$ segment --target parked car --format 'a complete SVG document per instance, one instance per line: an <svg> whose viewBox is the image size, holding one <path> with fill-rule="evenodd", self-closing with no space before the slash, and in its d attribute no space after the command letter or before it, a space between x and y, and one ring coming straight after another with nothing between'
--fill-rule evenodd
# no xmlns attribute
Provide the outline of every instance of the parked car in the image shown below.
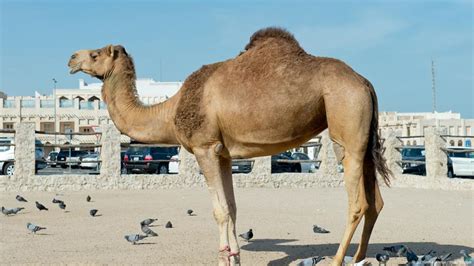
<svg viewBox="0 0 474 266"><path fill-rule="evenodd" d="M48 154L48 155L46 159L50 166L54 168L57 166L57 161L56 163L57 156L59 153L60 152L52 151Z"/></svg>
<svg viewBox="0 0 474 266"><path fill-rule="evenodd" d="M79 150L70 150L72 151L66 150L61 150L57 156L57 160L56 161L57 165L58 165L63 168L67 168L68 166L75 167L79 167L80 164L83 157L84 157L90 153L89 151Z"/></svg>
<svg viewBox="0 0 474 266"><path fill-rule="evenodd" d="M127 172L126 173L126 168L125 164L124 159L126 152L127 151L121 151L120 155L121 161L121 174L126 174Z"/></svg>
<svg viewBox="0 0 474 266"><path fill-rule="evenodd" d="M316 167L316 163L312 162L302 162L300 163L301 167L301 172L304 173L309 173L313 172L317 169ZM291 158L295 160L311 160L307 154L300 152L295 152L291 154Z"/></svg>
<svg viewBox="0 0 474 266"><path fill-rule="evenodd" d="M291 153L287 152L286 152L274 155L271 156L271 173L295 172L301 172L301 165L300 163L280 162L277 160L293 160L291 157Z"/></svg>
<svg viewBox="0 0 474 266"><path fill-rule="evenodd" d="M233 160L232 163L232 173L242 173L246 174L251 172L253 167L253 161L249 160L237 160L239 161Z"/></svg>
<svg viewBox="0 0 474 266"><path fill-rule="evenodd" d="M453 147L448 148L454 150L458 150L461 152L448 152L448 172L447 174L450 179L457 176L470 176L474 177L474 152L463 148Z"/></svg>
<svg viewBox="0 0 474 266"><path fill-rule="evenodd" d="M14 171L14 162L15 158L14 153L14 146L0 146L0 173L4 175L9 175L9 176L13 175ZM47 164L44 158L44 154L43 147L39 146L42 144L40 140L35 140L36 147L35 148L35 174L39 170L46 168ZM0 144L8 144L6 145L14 144L14 138L10 137L0 137Z"/></svg>
<svg viewBox="0 0 474 266"><path fill-rule="evenodd" d="M100 167L100 162L98 162L100 159L100 154L95 152L86 155L82 157L80 164L80 168L86 168L99 169Z"/></svg>
<svg viewBox="0 0 474 266"><path fill-rule="evenodd" d="M425 159L425 151L424 146L419 146L415 148L406 148L402 149L401 153L402 155L402 160L415 161L413 162L402 162L402 164L403 174L407 173L412 174L416 174L425 176L426 174ZM421 163L417 163L418 160Z"/></svg>
<svg viewBox="0 0 474 266"><path fill-rule="evenodd" d="M168 168L168 173L173 174L178 174L179 172L179 155L177 154L178 155L174 155L170 158L170 162Z"/></svg>
<svg viewBox="0 0 474 266"><path fill-rule="evenodd" d="M170 160L173 156L178 154L178 147L151 147L137 146L135 147L130 147L126 152L124 156L124 161L127 174L128 173L136 172L145 173L150 173L165 174L169 173L169 161L157 162L152 162L155 160Z"/></svg>

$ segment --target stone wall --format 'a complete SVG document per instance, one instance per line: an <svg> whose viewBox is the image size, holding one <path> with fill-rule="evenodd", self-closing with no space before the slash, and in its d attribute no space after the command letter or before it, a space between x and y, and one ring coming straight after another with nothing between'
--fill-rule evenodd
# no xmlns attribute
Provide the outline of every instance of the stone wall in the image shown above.
<svg viewBox="0 0 474 266"><path fill-rule="evenodd" d="M34 125L29 123L21 123L16 126L15 143L15 160L16 169L14 176L0 176L0 191L26 191L30 190L45 191L119 189L144 189L205 187L205 180L193 155L182 148L179 155L180 161L179 170L181 174L173 175L121 175L120 170L120 133L113 125L103 126L101 155L102 165L99 175L59 175L39 176L34 174ZM320 169L313 173L291 173L271 174L271 156L255 158L253 170L250 174L237 174L233 175L234 183L237 187L288 188L327 187L339 187L344 185L342 173L336 171L337 161L332 144L327 133L322 133L322 146L318 158L322 161ZM474 179L450 179L446 177L445 166L441 162L446 162L446 155L442 156L438 152L444 144L440 139L439 132L433 131L426 141L432 147L426 146L428 172L428 176L402 175L397 162L401 157L396 147L401 145L395 133L386 137L384 145L387 161L395 176L392 180L392 187L408 187L432 189L461 190L473 190Z"/></svg>

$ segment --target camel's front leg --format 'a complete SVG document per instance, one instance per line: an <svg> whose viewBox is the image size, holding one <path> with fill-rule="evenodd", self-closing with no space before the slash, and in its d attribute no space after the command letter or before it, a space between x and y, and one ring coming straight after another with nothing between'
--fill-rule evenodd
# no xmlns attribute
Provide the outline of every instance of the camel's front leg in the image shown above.
<svg viewBox="0 0 474 266"><path fill-rule="evenodd" d="M211 194L215 218L219 228L220 239L219 254L219 265L235 265L240 264L239 249L235 231L236 209L232 180L231 159L222 157L216 153L214 147L193 149L195 155L207 182L208 187Z"/></svg>

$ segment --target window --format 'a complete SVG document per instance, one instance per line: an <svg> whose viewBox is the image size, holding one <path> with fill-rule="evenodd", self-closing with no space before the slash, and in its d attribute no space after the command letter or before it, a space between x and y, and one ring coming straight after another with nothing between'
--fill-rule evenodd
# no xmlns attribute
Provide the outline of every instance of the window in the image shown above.
<svg viewBox="0 0 474 266"><path fill-rule="evenodd" d="M450 146L454 146L455 144L454 140L450 140L449 144L450 142Z"/></svg>
<svg viewBox="0 0 474 266"><path fill-rule="evenodd" d="M92 132L92 131L91 127L87 126L88 127L83 126L85 127L80 127L79 130L79 132L86 133Z"/></svg>
<svg viewBox="0 0 474 266"><path fill-rule="evenodd" d="M99 109L105 109L103 110L107 109L107 106L105 102L104 101L100 101L99 105Z"/></svg>
<svg viewBox="0 0 474 266"><path fill-rule="evenodd" d="M24 108L35 108L35 100L23 100L19 101L21 102L21 107Z"/></svg>
<svg viewBox="0 0 474 266"><path fill-rule="evenodd" d="M67 97L62 97L58 100L60 101L59 104L60 108L72 108L73 106L73 101L66 98Z"/></svg>
<svg viewBox="0 0 474 266"><path fill-rule="evenodd" d="M15 102L15 100L4 100L3 105L4 108L14 108L16 107Z"/></svg>
<svg viewBox="0 0 474 266"><path fill-rule="evenodd" d="M41 122L40 125L40 130L43 131L48 132L52 132L56 131L54 129L54 122Z"/></svg>
<svg viewBox="0 0 474 266"><path fill-rule="evenodd" d="M40 100L40 108L54 108L54 100Z"/></svg>
<svg viewBox="0 0 474 266"><path fill-rule="evenodd" d="M462 140L458 140L458 146L463 146L463 144Z"/></svg>
<svg viewBox="0 0 474 266"><path fill-rule="evenodd" d="M14 123L12 122L4 122L3 125L3 129L13 129L14 125Z"/></svg>

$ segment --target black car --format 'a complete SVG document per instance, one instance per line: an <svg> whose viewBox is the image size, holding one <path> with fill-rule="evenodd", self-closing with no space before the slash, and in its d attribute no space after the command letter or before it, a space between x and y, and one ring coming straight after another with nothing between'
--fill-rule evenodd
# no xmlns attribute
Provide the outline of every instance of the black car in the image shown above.
<svg viewBox="0 0 474 266"><path fill-rule="evenodd" d="M301 172L301 164L299 163L283 162L277 161L280 160L295 160L291 158L291 153L287 152L284 153L277 154L271 156L271 173L275 173L294 172Z"/></svg>
<svg viewBox="0 0 474 266"><path fill-rule="evenodd" d="M252 160L233 160L232 163L232 173L244 173L246 174L252 172L253 162Z"/></svg>
<svg viewBox="0 0 474 266"><path fill-rule="evenodd" d="M401 166L403 170L403 174L407 173L410 174L416 174L425 176L426 174L425 157L425 150L423 146L418 146L420 147L412 148L404 148L401 152L403 161L414 161L412 162L402 162ZM417 163L418 160L421 163Z"/></svg>
<svg viewBox="0 0 474 266"><path fill-rule="evenodd" d="M178 154L178 147L149 147L138 146L134 147L130 147L126 152L124 156L123 160L125 167L127 173L137 172L146 173L167 174L169 167L169 161L165 161L171 159L171 157ZM166 160L164 161L154 161L156 160Z"/></svg>
<svg viewBox="0 0 474 266"><path fill-rule="evenodd" d="M70 150L72 151L66 150L61 150L56 157L56 165L58 165L62 167L63 168L67 168L68 166L75 167L79 167L82 159L84 157L90 153L89 151L79 150Z"/></svg>

